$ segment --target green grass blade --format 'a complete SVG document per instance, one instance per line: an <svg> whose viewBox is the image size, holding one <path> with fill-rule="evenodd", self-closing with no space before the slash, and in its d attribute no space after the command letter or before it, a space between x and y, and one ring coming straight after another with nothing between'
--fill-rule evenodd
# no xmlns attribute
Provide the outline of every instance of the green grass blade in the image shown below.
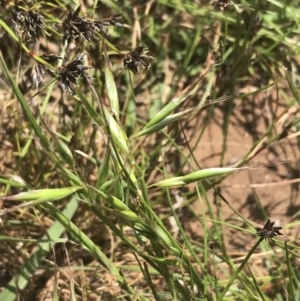
<svg viewBox="0 0 300 301"><path fill-rule="evenodd" d="M259 245L263 239L264 238L260 238L251 249L245 257L245 258L238 268L236 270L228 282L226 286L223 291L219 294L218 293L217 299L218 301L222 301L223 300L226 293L227 293L231 286L234 281L238 276L249 260L251 256L255 250Z"/></svg>
<svg viewBox="0 0 300 301"><path fill-rule="evenodd" d="M41 202L46 202L59 200L68 196L74 193L80 189L82 189L82 187L65 187L67 188L46 189L36 190L28 192L21 193L16 195L2 197L3 200L18 201L29 200Z"/></svg>
<svg viewBox="0 0 300 301"><path fill-rule="evenodd" d="M289 254L288 245L287 247L287 243L285 240L285 252L287 265L289 281L287 283L287 290L289 298L289 300L294 301L296 301L297 300L295 296L294 287L294 279L293 274L294 272L291 265Z"/></svg>
<svg viewBox="0 0 300 301"><path fill-rule="evenodd" d="M202 180L206 178L228 174L238 170L238 168L224 167L225 168L220 167L218 168L211 168L200 170L184 176L175 177L163 180L159 182L153 184L149 187L155 186L162 187L173 187L183 185Z"/></svg>

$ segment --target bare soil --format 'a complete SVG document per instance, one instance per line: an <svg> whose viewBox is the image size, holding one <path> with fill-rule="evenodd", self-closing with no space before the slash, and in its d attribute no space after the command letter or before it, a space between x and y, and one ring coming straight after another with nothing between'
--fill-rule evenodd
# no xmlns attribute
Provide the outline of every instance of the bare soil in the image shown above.
<svg viewBox="0 0 300 301"><path fill-rule="evenodd" d="M251 168L234 173L229 176L218 185L221 193L232 206L245 217L254 223L264 224L266 220L266 213L271 215L271 220L282 226L298 218L300 206L300 165L299 134L289 130L285 138L272 144L258 152L250 161L242 166ZM284 100L275 98L271 91L266 95L256 95L246 100L234 102L234 107L228 129L225 157L223 161L223 166L231 166L240 161L263 135L274 120L277 131L280 131L281 118L288 110ZM209 125L195 151L194 155L202 168L216 167L220 166L224 135L223 128L224 110L215 108L213 121ZM232 231L227 231L228 235L226 241L230 244L229 249L247 251L246 244L250 248L256 238L248 235L243 237L232 235ZM242 226L241 222L234 212L224 203L218 200L220 213L224 220L235 220L234 224ZM291 237L296 238L299 234L297 229L287 229L283 231L287 239ZM200 202L194 202L194 208L198 213L202 214ZM193 231L200 231L199 226L196 222ZM211 190L211 200L216 199ZM193 145L193 140L189 143Z"/></svg>

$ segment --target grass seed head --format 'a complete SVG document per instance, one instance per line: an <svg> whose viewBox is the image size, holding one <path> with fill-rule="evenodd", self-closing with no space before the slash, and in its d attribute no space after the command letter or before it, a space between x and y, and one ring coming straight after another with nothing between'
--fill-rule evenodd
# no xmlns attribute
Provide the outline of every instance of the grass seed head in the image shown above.
<svg viewBox="0 0 300 301"><path fill-rule="evenodd" d="M46 65L42 65L44 64L37 63L32 72L32 79L37 89L41 81L41 78L44 78L45 72L46 71L50 71L49 67ZM41 56L41 58L47 62L52 65L56 65L59 59L61 59L63 58L54 54L49 53ZM48 73L52 76L53 74L50 72Z"/></svg>
<svg viewBox="0 0 300 301"><path fill-rule="evenodd" d="M270 241L273 237L280 235L285 235L279 231L283 228L281 227L274 227L275 222L271 222L269 217L268 220L263 228L256 227L257 235L265 239Z"/></svg>
<svg viewBox="0 0 300 301"><path fill-rule="evenodd" d="M25 39L36 41L41 37L44 36L45 29L44 22L44 18L41 14L34 10L25 10L17 6L10 6L10 11L12 18L13 26L16 34Z"/></svg>
<svg viewBox="0 0 300 301"><path fill-rule="evenodd" d="M63 40L65 44L66 40L68 44L73 40L77 41L78 42L85 41L89 41L89 42L94 38L95 34L95 30L96 30L94 22L92 19L89 19L84 16L79 16L81 8L80 5L76 10L75 12L70 11L66 19L64 20L63 25L63 33L64 31Z"/></svg>
<svg viewBox="0 0 300 301"><path fill-rule="evenodd" d="M139 46L129 52L123 59L123 68L127 67L129 69L135 74L139 74L141 69L146 69L148 70L151 66L151 62L153 59L153 57L148 55L148 48L145 46Z"/></svg>
<svg viewBox="0 0 300 301"><path fill-rule="evenodd" d="M77 84L77 79L80 78L84 78L91 83L92 83L93 80L91 76L85 71L89 69L90 68L84 65L83 64L83 56L86 54L84 53L77 57L71 62L65 66L61 68L59 68L57 72L59 84L64 92L67 91L71 93L72 94L76 94L76 93L72 86Z"/></svg>
<svg viewBox="0 0 300 301"><path fill-rule="evenodd" d="M105 37L107 37L107 32L106 27L110 26L123 27L128 27L124 24L122 14L115 15L109 18L104 19L100 21L86 16L79 16L81 9L80 5L74 12L70 11L67 17L63 22L63 31L64 33L63 38L64 44L67 40L68 45L72 41L82 42L85 41L91 42L91 40L96 38L95 34L96 32L101 33Z"/></svg>

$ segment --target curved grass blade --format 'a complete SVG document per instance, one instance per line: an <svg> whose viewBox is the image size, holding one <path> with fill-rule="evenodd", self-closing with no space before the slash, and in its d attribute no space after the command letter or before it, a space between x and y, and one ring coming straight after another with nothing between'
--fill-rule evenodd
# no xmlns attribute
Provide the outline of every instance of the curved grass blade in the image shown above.
<svg viewBox="0 0 300 301"><path fill-rule="evenodd" d="M229 280L226 286L222 292L217 297L217 301L221 301L224 300L224 297L230 288L232 284L247 263L253 253L263 239L264 238L260 238L251 249L239 267L232 276Z"/></svg>
<svg viewBox="0 0 300 301"><path fill-rule="evenodd" d="M15 195L9 196L5 196L1 197L2 200L11 201L17 201L30 200L42 202L54 201L59 200L68 196L80 189L82 189L82 187L66 187L66 188L44 189L25 192Z"/></svg>
<svg viewBox="0 0 300 301"><path fill-rule="evenodd" d="M170 111L174 110L177 106L173 101L170 103L163 109L139 132L132 137L138 137L151 134L160 130L172 124L176 121L192 113L194 113L207 106L212 104L222 102L220 101L225 101L229 99L229 97L225 97L218 100L202 105L204 104L173 114L169 115Z"/></svg>
<svg viewBox="0 0 300 301"><path fill-rule="evenodd" d="M183 185L202 180L209 177L219 176L221 175L228 174L235 171L240 170L240 168L227 167L221 168L223 167L219 167L217 168L210 168L197 171L184 176L175 177L163 180L159 182L153 184L148 187L150 187L154 186L165 187L171 187Z"/></svg>
<svg viewBox="0 0 300 301"><path fill-rule="evenodd" d="M161 111L156 114L156 116L147 123L144 128L145 129L149 128L158 123L164 119L182 103L190 96L191 96L197 92L200 83L204 76L203 74L195 83L194 83L189 86L182 92L180 96L175 98L163 108L162 109Z"/></svg>

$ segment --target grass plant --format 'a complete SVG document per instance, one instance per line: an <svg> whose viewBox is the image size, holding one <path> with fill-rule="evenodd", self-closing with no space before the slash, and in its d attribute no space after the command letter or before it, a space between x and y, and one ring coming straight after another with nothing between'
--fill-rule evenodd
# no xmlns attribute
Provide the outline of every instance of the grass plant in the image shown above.
<svg viewBox="0 0 300 301"><path fill-rule="evenodd" d="M67 0L25 1L0 1L0 101L1 105L0 190L0 251L0 300L143 300L229 300L300 300L298 225L300 205L299 184L300 180L299 97L300 9L297 1L201 1L177 0L71 1ZM290 200L276 210L272 204L277 201L275 193L263 198L258 190L272 186L281 188ZM239 196L241 205L233 200L236 185L242 185L249 174L252 199L249 204L245 188ZM270 214L270 220L284 207L286 214L280 211L283 225L265 224ZM251 177L252 173L265 175L266 182L259 183ZM271 172L277 175L275 183L268 183L267 176ZM216 151L210 154L204 146L208 143ZM239 153L238 158L231 160L233 150ZM266 225L258 227L255 221L260 221ZM266 161L264 155L273 156Z"/></svg>

